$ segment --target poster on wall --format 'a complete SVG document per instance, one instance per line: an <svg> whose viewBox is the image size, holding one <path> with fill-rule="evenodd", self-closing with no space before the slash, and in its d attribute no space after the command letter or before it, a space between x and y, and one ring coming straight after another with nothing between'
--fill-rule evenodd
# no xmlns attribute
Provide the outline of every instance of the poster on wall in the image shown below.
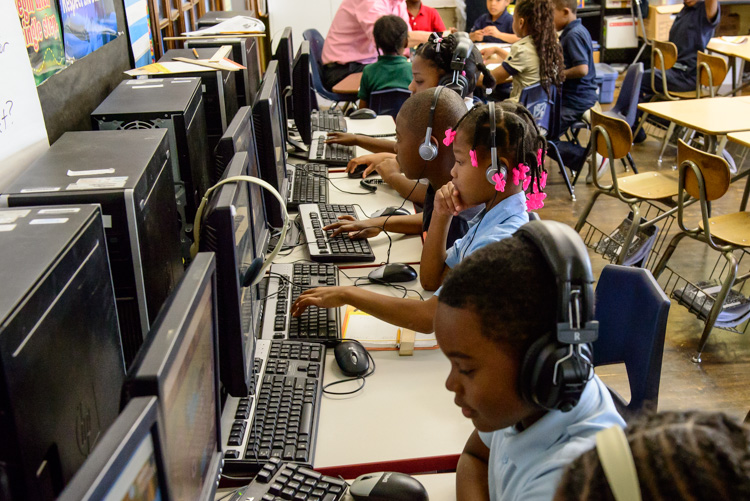
<svg viewBox="0 0 750 501"><path fill-rule="evenodd" d="M60 0L60 13L62 24L66 59L69 63L81 58L110 42L118 37L114 0Z"/></svg>
<svg viewBox="0 0 750 501"><path fill-rule="evenodd" d="M149 9L147 0L124 0L125 11L134 63L134 68L138 68L155 62L152 37L149 20Z"/></svg>
<svg viewBox="0 0 750 501"><path fill-rule="evenodd" d="M40 84L52 75L63 69L67 65L65 55L59 17L56 4L51 0L15 0L17 13L20 21L24 38L36 85Z"/></svg>

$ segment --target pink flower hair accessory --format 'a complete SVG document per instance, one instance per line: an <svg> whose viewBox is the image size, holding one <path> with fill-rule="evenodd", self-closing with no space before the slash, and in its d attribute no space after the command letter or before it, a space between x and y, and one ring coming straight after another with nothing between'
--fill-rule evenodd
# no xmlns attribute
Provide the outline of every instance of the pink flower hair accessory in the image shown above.
<svg viewBox="0 0 750 501"><path fill-rule="evenodd" d="M469 153L471 161L471 165L474 167L478 167L478 164L477 155L476 151L472 149Z"/></svg>
<svg viewBox="0 0 750 501"><path fill-rule="evenodd" d="M519 163L517 168L513 170L513 181L514 185L518 185L522 182L527 178L527 173L531 169L526 165L522 163Z"/></svg>
<svg viewBox="0 0 750 501"><path fill-rule="evenodd" d="M543 200L547 197L547 193L535 193L531 194L527 194L526 199L527 197L527 210L534 210L542 208L544 205Z"/></svg>
<svg viewBox="0 0 750 501"><path fill-rule="evenodd" d="M540 188L543 189L546 187L548 174L546 171L542 171L540 175L539 184Z"/></svg>
<svg viewBox="0 0 750 501"><path fill-rule="evenodd" d="M454 142L457 132L458 131L454 131L450 128L448 128L445 132L445 138L443 139L443 143L445 146L449 146Z"/></svg>
<svg viewBox="0 0 750 501"><path fill-rule="evenodd" d="M531 176L526 176L523 181L522 189L525 191L527 190L531 182Z"/></svg>
<svg viewBox="0 0 750 501"><path fill-rule="evenodd" d="M495 183L495 190L499 192L504 192L506 184L506 181L503 176L502 173L496 173L492 176L491 180Z"/></svg>
<svg viewBox="0 0 750 501"><path fill-rule="evenodd" d="M537 165L541 167L542 163L542 158L543 152L542 148L539 148L537 152Z"/></svg>

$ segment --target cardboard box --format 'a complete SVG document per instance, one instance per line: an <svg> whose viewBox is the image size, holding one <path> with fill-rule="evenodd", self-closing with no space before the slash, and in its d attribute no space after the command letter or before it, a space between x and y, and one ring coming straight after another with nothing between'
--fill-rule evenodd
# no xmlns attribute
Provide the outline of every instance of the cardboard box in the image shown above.
<svg viewBox="0 0 750 501"><path fill-rule="evenodd" d="M603 31L604 39L604 47L608 49L619 48L635 48L639 45L635 32L635 25L632 16L604 16L604 23Z"/></svg>
<svg viewBox="0 0 750 501"><path fill-rule="evenodd" d="M669 32L677 14L680 12L683 6L681 3L677 5L649 5L649 17L644 21L646 25L646 37L650 40L668 41L669 36Z"/></svg>

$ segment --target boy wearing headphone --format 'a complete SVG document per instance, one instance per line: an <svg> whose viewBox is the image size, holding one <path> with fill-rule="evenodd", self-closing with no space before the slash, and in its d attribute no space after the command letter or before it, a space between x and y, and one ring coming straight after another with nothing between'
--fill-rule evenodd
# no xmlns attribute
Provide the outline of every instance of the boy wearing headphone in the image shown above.
<svg viewBox="0 0 750 501"><path fill-rule="evenodd" d="M520 229L513 237L485 246L460 263L446 279L441 291L435 317L436 336L441 349L452 364L445 386L455 394L455 402L476 427L468 441L456 467L457 500L551 500L566 465L583 452L595 447L595 433L615 425L622 427L626 424L617 412L607 387L593 374L589 342L596 338L597 326L593 318L593 279L585 246L575 231L561 223L550 221L533 221ZM576 314L569 318L569 305Z"/></svg>

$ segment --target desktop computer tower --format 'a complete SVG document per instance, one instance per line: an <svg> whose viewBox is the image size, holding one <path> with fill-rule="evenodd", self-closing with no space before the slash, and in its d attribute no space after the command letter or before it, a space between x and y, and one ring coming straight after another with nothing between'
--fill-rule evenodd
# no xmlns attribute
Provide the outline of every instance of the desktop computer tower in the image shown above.
<svg viewBox="0 0 750 501"><path fill-rule="evenodd" d="M56 499L119 413L120 393L125 377L125 371L101 208L97 205L59 206L0 209L0 280L3 290L0 302L0 499L7 501L35 500L44 501Z"/></svg>
<svg viewBox="0 0 750 501"><path fill-rule="evenodd" d="M234 72L238 109L244 106L252 106L260 85L262 75L258 42L256 37L243 37L239 36L235 38L224 38L197 40L190 40L185 42L185 48L211 48L215 50L224 45L232 45L232 59L245 67L247 69Z"/></svg>
<svg viewBox="0 0 750 501"><path fill-rule="evenodd" d="M174 194L167 133L166 129L67 132L21 174L0 196L0 207L25 207L39 205L61 205L94 203L101 204L126 365L130 365L164 302L185 271L180 249L180 226Z"/></svg>
<svg viewBox="0 0 750 501"><path fill-rule="evenodd" d="M170 157L177 205L183 228L182 242L184 258L189 258L189 249L192 239L192 228L197 208L203 195L211 185L209 177L209 157L206 133L206 124L201 79L197 77L165 78L159 81L149 80L130 80L121 82L91 114L93 129L104 130L165 129L168 133Z"/></svg>

